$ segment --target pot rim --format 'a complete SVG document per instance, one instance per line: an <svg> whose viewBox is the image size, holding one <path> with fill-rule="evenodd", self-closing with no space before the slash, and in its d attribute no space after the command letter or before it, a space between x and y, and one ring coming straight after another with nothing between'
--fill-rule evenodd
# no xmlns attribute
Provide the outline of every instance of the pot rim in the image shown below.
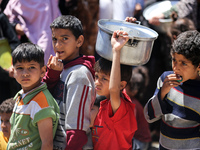
<svg viewBox="0 0 200 150"><path fill-rule="evenodd" d="M107 33L112 35L114 31L108 29L102 25L101 26L101 22L111 22L116 23L125 24L133 26L136 26L142 29L143 29L143 28L148 30L154 34L154 37L146 37L148 38L143 37L139 37L129 36L129 39L133 39L147 41L153 40L157 39L158 35L158 33L152 29L149 28L145 26L139 24L133 23L128 22L119 20L109 19L100 19L98 22L98 24L99 28Z"/></svg>

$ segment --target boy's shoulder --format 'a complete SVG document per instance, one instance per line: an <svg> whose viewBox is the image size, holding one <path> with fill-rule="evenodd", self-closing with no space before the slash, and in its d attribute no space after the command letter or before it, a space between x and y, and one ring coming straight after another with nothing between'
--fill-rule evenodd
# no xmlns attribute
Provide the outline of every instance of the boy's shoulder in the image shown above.
<svg viewBox="0 0 200 150"><path fill-rule="evenodd" d="M34 89L23 96L23 101L26 105L26 103L31 103L29 102L33 101L37 103L41 106L43 106L47 105L48 101L49 100L54 99L53 97L47 88L47 87L46 83L42 83L42 84ZM18 95L22 92L20 91Z"/></svg>
<svg viewBox="0 0 200 150"><path fill-rule="evenodd" d="M94 56L88 56L80 55L79 57L72 61L66 64L65 63L64 70L71 72L78 73L80 72L83 73L88 73L90 72L94 77L94 68L95 60Z"/></svg>

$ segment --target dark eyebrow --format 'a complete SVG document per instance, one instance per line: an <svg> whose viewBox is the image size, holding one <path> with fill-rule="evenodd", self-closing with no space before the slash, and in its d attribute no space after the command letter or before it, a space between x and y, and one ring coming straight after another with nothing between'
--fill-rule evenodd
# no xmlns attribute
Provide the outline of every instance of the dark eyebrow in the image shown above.
<svg viewBox="0 0 200 150"><path fill-rule="evenodd" d="M61 37L71 37L68 35L61 35Z"/></svg>

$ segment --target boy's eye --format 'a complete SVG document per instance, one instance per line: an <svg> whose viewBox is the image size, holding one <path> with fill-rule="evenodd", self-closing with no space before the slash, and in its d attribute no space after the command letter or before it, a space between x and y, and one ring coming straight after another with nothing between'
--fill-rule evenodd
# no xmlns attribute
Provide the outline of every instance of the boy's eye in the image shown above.
<svg viewBox="0 0 200 150"><path fill-rule="evenodd" d="M19 70L24 69L22 67L18 67L15 69Z"/></svg>
<svg viewBox="0 0 200 150"><path fill-rule="evenodd" d="M53 37L52 36L52 41L56 41L57 39Z"/></svg>
<svg viewBox="0 0 200 150"><path fill-rule="evenodd" d="M34 69L36 67L32 66L30 67L28 68L30 69Z"/></svg>
<svg viewBox="0 0 200 150"><path fill-rule="evenodd" d="M175 58L172 58L172 61L175 62L176 61Z"/></svg>
<svg viewBox="0 0 200 150"><path fill-rule="evenodd" d="M66 37L63 38L64 41L69 39Z"/></svg>
<svg viewBox="0 0 200 150"><path fill-rule="evenodd" d="M98 79L98 75L95 75L95 79Z"/></svg>
<svg viewBox="0 0 200 150"><path fill-rule="evenodd" d="M188 65L184 62L181 63L185 66Z"/></svg>
<svg viewBox="0 0 200 150"><path fill-rule="evenodd" d="M101 78L106 81L108 79L105 78Z"/></svg>

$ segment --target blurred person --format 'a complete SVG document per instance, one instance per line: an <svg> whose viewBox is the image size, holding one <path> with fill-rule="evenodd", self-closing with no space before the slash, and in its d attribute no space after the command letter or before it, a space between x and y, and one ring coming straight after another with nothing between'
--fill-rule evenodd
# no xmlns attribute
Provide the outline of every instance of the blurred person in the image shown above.
<svg viewBox="0 0 200 150"><path fill-rule="evenodd" d="M170 27L170 31L169 36L171 37L172 41L173 42L177 37L180 33L190 30L195 30L196 28L194 23L191 19L185 18L178 18L178 17L177 13L173 12L172 12L171 16L172 20L172 23Z"/></svg>
<svg viewBox="0 0 200 150"><path fill-rule="evenodd" d="M144 0L110 0L100 0L99 3L99 14L100 14L99 18L102 19L107 19L124 20L127 16L131 17L135 17L139 15L141 15L141 13L144 7Z"/></svg>
<svg viewBox="0 0 200 150"><path fill-rule="evenodd" d="M10 98L3 101L3 102L0 106L0 110L1 126L1 130L3 131L0 131L0 150L6 150L8 141L10 136L10 133L11 125L9 121L10 118L12 114L13 109L15 102L13 99L14 98Z"/></svg>
<svg viewBox="0 0 200 150"><path fill-rule="evenodd" d="M180 0L178 3L171 7L171 9L163 13L158 14L150 19L148 20L150 24L157 25L159 25L160 24L159 19L168 18L170 18L171 14L175 11L178 15L178 18L186 18L191 19L194 23L197 30L200 31L200 19L199 21L200 15L200 0Z"/></svg>
<svg viewBox="0 0 200 150"><path fill-rule="evenodd" d="M54 53L51 40L51 30L49 26L53 20L57 17L61 15L60 11L58 7L58 0L40 0L42 1L34 0L9 0L9 1L4 11L5 14L13 25L17 33L17 34L21 36L26 35L29 41L39 46L44 50L45 54L45 64L46 64L50 55Z"/></svg>
<svg viewBox="0 0 200 150"><path fill-rule="evenodd" d="M138 128L135 133L133 140L133 144L134 142L138 145L140 150L148 150L148 148L150 148L151 139L151 135L149 125L144 116L143 107L140 102L143 98L144 96L145 90L147 90L148 81L149 79L148 74L148 70L146 67L142 66L137 66L132 69L132 76L129 83L127 85L125 89L126 89L126 92L130 97L132 101L135 105L136 115L137 124Z"/></svg>
<svg viewBox="0 0 200 150"><path fill-rule="evenodd" d="M15 79L9 76L9 74L10 68L7 66L10 66L11 68L12 60L1 60L4 62L6 61L6 68L4 68L5 66L0 66L0 103L4 100L8 98L14 97L14 96L20 88L20 86L16 81ZM0 1L1 10L0 11L0 36L2 36L1 39L5 38L8 42L11 52L20 44L20 40L19 40L15 31L9 21L7 17L3 12L4 9L6 5L6 1L4 0L2 1ZM3 44L2 42L1 44Z"/></svg>

